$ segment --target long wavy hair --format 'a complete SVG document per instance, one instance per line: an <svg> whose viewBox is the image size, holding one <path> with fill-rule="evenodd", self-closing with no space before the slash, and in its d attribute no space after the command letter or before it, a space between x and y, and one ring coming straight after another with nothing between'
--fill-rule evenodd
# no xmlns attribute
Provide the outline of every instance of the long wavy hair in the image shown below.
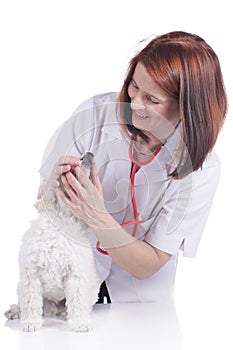
<svg viewBox="0 0 233 350"><path fill-rule="evenodd" d="M128 94L128 88L138 62L142 63L150 75L162 90L166 92L168 95L177 99L179 104L180 118L182 126L182 139L183 149L177 167L170 175L174 179L180 178L201 167L209 152L212 150L222 126L227 112L227 99L220 64L217 55L209 45L200 37L196 35L180 31L176 31L156 37L147 44L147 46L138 53L131 59L123 86L118 96L118 101L123 108L121 108L120 117L121 124L125 133L139 135L147 140L146 135L141 131L132 125L132 112L130 108L130 98Z"/></svg>

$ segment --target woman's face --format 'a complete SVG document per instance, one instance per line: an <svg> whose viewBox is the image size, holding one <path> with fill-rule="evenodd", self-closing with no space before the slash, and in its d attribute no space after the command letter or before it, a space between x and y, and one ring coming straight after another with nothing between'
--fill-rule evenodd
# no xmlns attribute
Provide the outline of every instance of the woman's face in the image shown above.
<svg viewBox="0 0 233 350"><path fill-rule="evenodd" d="M142 131L147 135L156 137L159 141L165 141L168 137L172 133L179 122L180 121L178 100L169 96L157 85L146 70L144 66L139 62L136 67L131 81L128 88L128 93L131 99L132 121L133 126L134 126Z"/></svg>

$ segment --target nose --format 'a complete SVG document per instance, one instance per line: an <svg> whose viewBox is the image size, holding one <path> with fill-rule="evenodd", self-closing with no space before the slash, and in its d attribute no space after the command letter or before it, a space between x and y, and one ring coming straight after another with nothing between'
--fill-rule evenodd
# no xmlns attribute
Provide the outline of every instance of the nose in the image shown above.
<svg viewBox="0 0 233 350"><path fill-rule="evenodd" d="M130 105L132 110L145 110L145 106L144 106L141 104L135 103L133 100Z"/></svg>

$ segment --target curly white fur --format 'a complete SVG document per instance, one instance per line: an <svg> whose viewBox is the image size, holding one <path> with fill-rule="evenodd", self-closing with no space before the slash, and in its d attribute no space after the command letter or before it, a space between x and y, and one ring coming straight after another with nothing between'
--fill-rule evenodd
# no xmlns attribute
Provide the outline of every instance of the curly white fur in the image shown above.
<svg viewBox="0 0 233 350"><path fill-rule="evenodd" d="M30 227L23 236L19 257L20 273L20 281L18 287L19 308L12 306L10 310L4 315L9 318L20 318L23 331L35 331L41 327L43 320L43 306L44 300L50 301L50 305L60 305L65 298L66 302L67 319L69 323L74 331L89 331L91 328L90 315L92 308L98 297L99 287L99 281L95 265L91 243L86 233L87 227L84 222L76 218L60 199L58 193L50 188L45 194L43 198L37 205L40 214L38 218L32 222ZM59 314L59 308L56 314Z"/></svg>

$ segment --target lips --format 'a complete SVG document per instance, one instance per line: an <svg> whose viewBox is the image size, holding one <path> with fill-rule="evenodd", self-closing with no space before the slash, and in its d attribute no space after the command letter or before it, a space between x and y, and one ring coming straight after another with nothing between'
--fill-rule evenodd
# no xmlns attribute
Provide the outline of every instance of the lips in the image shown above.
<svg viewBox="0 0 233 350"><path fill-rule="evenodd" d="M140 120L144 120L150 117L147 116L142 114L141 114L135 111L134 110L134 115L136 118L136 119Z"/></svg>

